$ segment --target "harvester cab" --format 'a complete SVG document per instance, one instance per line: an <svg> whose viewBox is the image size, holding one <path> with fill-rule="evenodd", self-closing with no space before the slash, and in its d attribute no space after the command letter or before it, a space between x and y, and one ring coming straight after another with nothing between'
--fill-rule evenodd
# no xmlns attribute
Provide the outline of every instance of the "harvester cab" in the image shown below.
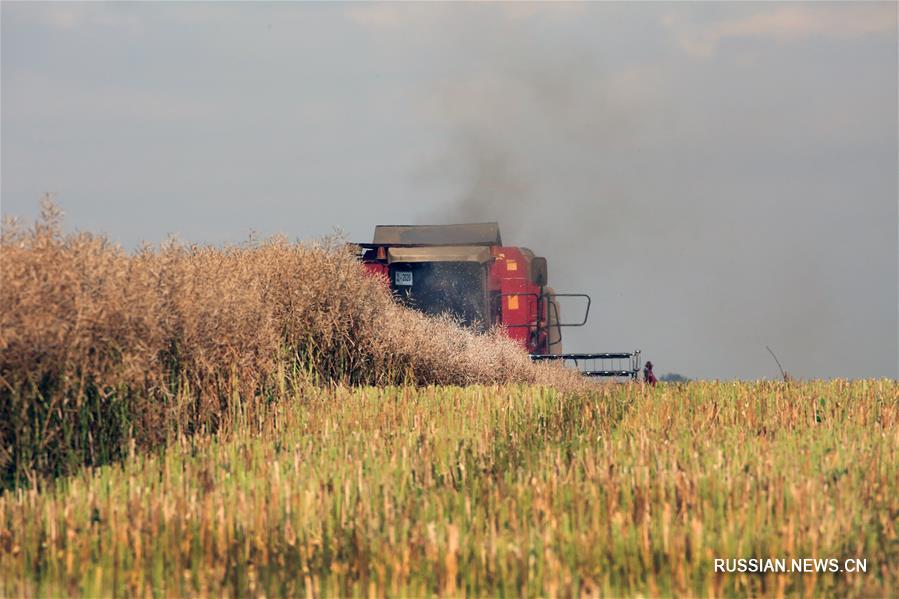
<svg viewBox="0 0 899 599"><path fill-rule="evenodd" d="M556 293L549 285L546 259L535 255L529 248L503 245L497 222L453 225L377 225L372 243L357 244L365 269L384 278L400 302L429 315L449 314L462 324L482 330L499 325L527 350L533 360L562 360L574 366L587 376L636 378L640 370L640 352L594 353L567 354L562 352L563 328L585 326L592 300L584 293ZM582 317L563 322L561 304L582 310Z"/></svg>

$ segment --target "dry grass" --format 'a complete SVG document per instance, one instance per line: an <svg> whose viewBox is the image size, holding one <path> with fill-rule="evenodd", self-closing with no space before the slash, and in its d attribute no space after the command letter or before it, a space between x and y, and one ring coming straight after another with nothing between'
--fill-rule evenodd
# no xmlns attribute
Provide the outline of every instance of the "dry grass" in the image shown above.
<svg viewBox="0 0 899 599"><path fill-rule="evenodd" d="M131 438L141 447L155 447L174 435L227 430L237 418L252 418L259 405L283 394L285 389L311 384L490 384L524 381L579 386L578 378L560 368L536 368L522 351L499 332L479 336L447 320L431 319L397 305L384 285L365 273L351 254L335 241L293 245L282 239L225 248L186 246L171 242L130 255L98 235L62 235L58 210L45 203L41 220L28 230L6 224L1 241L2 282L0 296L0 487L17 484L33 472L58 475L82 464L96 464L119 458Z"/></svg>
<svg viewBox="0 0 899 599"><path fill-rule="evenodd" d="M0 496L0 596L179 596L574 596L888 596L899 584L899 386L895 381L829 382L595 386L590 393L565 395L536 386L314 389L272 404L262 426L242 427L226 439L196 435L156 455L133 454L120 465L84 470L42 491L19 490ZM866 558L867 573L716 574L714 558Z"/></svg>

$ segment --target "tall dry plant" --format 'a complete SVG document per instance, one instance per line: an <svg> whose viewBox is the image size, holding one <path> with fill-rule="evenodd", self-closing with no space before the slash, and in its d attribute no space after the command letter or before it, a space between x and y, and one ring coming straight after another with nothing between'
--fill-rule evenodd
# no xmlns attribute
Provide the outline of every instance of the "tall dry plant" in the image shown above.
<svg viewBox="0 0 899 599"><path fill-rule="evenodd" d="M310 384L456 384L522 382L576 385L578 377L559 368L532 366L526 354L498 330L481 336L446 319L430 318L395 304L387 287L362 269L355 258L338 239L294 245L281 238L226 248L187 246L172 241L129 254L103 237L86 233L62 234L59 209L45 201L40 219L29 229L5 222L0 249L2 281L0 292L0 468L3 487L17 484L32 473L58 475L82 464L98 464L120 457L132 439L138 447L156 447L171 436L222 430L238 417L252 416L261 403L277 398L286 387Z"/></svg>

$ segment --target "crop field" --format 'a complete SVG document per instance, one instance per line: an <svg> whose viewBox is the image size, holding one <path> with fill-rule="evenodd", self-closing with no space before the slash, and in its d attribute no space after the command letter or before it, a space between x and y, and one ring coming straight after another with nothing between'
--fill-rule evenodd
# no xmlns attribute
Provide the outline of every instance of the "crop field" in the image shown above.
<svg viewBox="0 0 899 599"><path fill-rule="evenodd" d="M695 383L658 386L622 385L566 394L535 385L351 388L296 392L225 435L184 437L156 453L133 452L122 463L81 471L41 488L5 492L0 499L0 594L8 596L70 594L184 596L232 594L261 596L590 595L887 595L899 585L899 386L894 380L827 383ZM715 574L713 559L757 556L866 558L866 574Z"/></svg>
<svg viewBox="0 0 899 599"><path fill-rule="evenodd" d="M366 274L343 244L333 241L297 245L281 239L224 248L164 244L129 254L97 235L61 233L58 210L47 203L42 219L29 228L7 222L0 248L0 596L523 596L888 595L899 584L899 383L889 380L600 385L556 365L537 365L498 329L479 335L445 318L430 318L396 304L383 282ZM743 558L865 560L866 572L716 573L714 560Z"/></svg>

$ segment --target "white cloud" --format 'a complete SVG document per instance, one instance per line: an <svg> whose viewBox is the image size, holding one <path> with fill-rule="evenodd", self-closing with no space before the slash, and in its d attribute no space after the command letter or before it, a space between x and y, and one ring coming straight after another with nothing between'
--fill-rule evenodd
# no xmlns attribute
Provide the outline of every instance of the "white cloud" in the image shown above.
<svg viewBox="0 0 899 599"><path fill-rule="evenodd" d="M116 7L101 3L52 2L54 3L29 3L17 5L6 5L3 10L12 10L16 16L58 31L70 31L86 27L97 27L111 29L116 29L132 34L141 33L142 25L140 19L132 14L127 14Z"/></svg>
<svg viewBox="0 0 899 599"><path fill-rule="evenodd" d="M510 1L502 2L498 5L501 9L502 14L507 18L513 20L535 18L553 18L567 20L583 16L587 6L586 2L562 0L545 0L541 2L526 2Z"/></svg>
<svg viewBox="0 0 899 599"><path fill-rule="evenodd" d="M705 57L714 54L721 43L729 39L771 38L782 43L800 41L817 35L839 39L850 39L873 34L888 34L896 31L896 4L828 5L789 4L765 9L744 17L717 21L709 25L689 23L673 15L663 17L663 23L674 33L681 48L690 54Z"/></svg>
<svg viewBox="0 0 899 599"><path fill-rule="evenodd" d="M363 4L352 5L344 11L346 18L360 26L373 29L421 27L445 28L450 17L464 14L472 5L461 6L448 3L386 3L375 2ZM492 11L501 19L515 21L536 18L546 18L566 20L574 19L584 14L586 3L563 0L549 0L541 2L528 2L506 1L481 5L475 8L486 8Z"/></svg>
<svg viewBox="0 0 899 599"><path fill-rule="evenodd" d="M367 3L365 4L353 4L344 11L344 15L352 22L364 28L376 29L393 28L424 25L437 19L444 13L443 6L439 4L420 5L401 3Z"/></svg>

